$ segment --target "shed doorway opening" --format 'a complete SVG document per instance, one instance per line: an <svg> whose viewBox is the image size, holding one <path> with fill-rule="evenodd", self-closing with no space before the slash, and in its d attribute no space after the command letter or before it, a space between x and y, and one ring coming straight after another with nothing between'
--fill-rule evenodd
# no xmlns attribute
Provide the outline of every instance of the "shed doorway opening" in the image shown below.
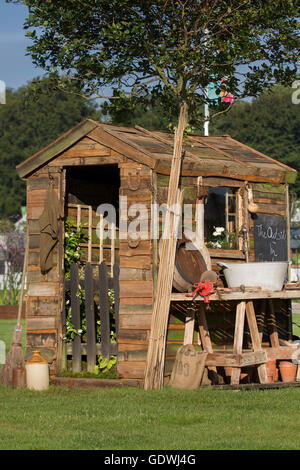
<svg viewBox="0 0 300 470"><path fill-rule="evenodd" d="M104 165L102 166L80 166L67 169L66 182L65 220L74 223L78 229L80 226L83 236L80 245L80 261L83 265L89 262L94 266L99 264L103 261L105 261L112 275L113 265L119 258L119 203L120 173L118 165ZM101 204L107 204L112 206L115 210L115 220L111 220L105 227L101 216L97 210ZM99 237L104 229L107 235Z"/></svg>
<svg viewBox="0 0 300 470"><path fill-rule="evenodd" d="M64 314L66 350L66 361L64 368L73 372L87 371L93 373L99 373L116 362L118 326L119 294L119 204L120 174L118 165L105 165L101 166L81 166L66 169L64 255L65 269ZM102 204L111 205L115 211L115 219L106 223L106 214L101 214L98 209ZM101 227L106 229L103 233L110 234L101 238Z"/></svg>

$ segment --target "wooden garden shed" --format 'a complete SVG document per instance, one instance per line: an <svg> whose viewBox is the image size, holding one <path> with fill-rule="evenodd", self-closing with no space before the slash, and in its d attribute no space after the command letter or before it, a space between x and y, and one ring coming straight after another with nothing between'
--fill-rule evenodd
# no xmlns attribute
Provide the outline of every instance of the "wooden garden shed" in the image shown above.
<svg viewBox="0 0 300 470"><path fill-rule="evenodd" d="M96 267L104 258L110 271L116 261L120 265L117 350L118 354L118 376L122 378L142 380L144 376L154 297L159 263L159 239L151 237L153 205L167 202L168 185L173 149L173 136L164 132L150 132L137 126L133 128L117 127L87 119L17 166L18 175L27 182L27 212L29 243L26 321L26 340L27 356L34 349L40 349L49 362L52 375L61 369L63 357L64 230L64 221L71 218L76 222L86 221L88 225L88 241L83 248L85 261ZM262 340L268 342L265 321L259 322L266 296L257 291L253 294L231 290L229 294L218 262L232 262L289 260L289 184L296 180L295 170L227 136L209 137L190 135L185 138L180 184L184 191L184 203L191 207L192 228L195 224L197 203L201 203L204 210L204 235L211 262L211 269L220 274L217 286L220 301L209 304L208 326L210 333L210 346L222 350L232 349L235 324L235 307L230 302L246 297L254 300ZM41 244L40 219L43 212L49 182L53 186L59 202L59 228L54 250L54 266L47 272L41 272L40 258ZM169 317L165 367L165 375L170 374L177 349L184 341L187 301L185 293L174 289ZM293 289L266 295L272 298L277 322L277 341L289 342L292 338L290 299L298 296L297 290ZM115 242L108 247L101 247L95 236L99 215L96 208L102 204L112 204L116 209L117 217L114 229L118 234ZM122 236L123 226L137 218L137 214L130 214L130 206L140 203L139 223L148 229L146 236L141 230L138 240ZM216 227L224 227L222 243L216 234ZM244 227L249 233L247 252L244 243ZM120 196L127 199L126 212L121 207ZM199 341L197 328L192 333L195 344Z"/></svg>

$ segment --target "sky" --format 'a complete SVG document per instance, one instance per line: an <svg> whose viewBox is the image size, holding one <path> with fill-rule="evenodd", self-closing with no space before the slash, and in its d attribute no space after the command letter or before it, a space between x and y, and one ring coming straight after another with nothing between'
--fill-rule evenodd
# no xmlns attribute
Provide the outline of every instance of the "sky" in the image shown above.
<svg viewBox="0 0 300 470"><path fill-rule="evenodd" d="M4 81L7 88L11 88L15 89L23 85L35 77L44 75L44 71L36 67L32 64L31 57L26 55L26 47L32 42L24 36L26 31L22 28L27 15L27 7L17 4L7 4L4 0L0 0L0 80Z"/></svg>

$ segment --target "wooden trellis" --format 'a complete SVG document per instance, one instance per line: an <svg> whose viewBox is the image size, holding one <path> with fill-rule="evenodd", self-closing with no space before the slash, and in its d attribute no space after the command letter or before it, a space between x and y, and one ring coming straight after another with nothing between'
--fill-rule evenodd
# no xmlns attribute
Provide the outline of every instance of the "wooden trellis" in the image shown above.
<svg viewBox="0 0 300 470"><path fill-rule="evenodd" d="M118 250L118 246L116 244L116 236L119 228L113 222L105 222L104 219L103 214L98 215L99 220L99 224L93 224L93 218L96 216L93 213L93 208L91 205L75 204L69 204L67 207L76 209L76 226L79 227L83 220L87 220L88 230L87 243L81 243L80 248L87 248L87 258L82 260L92 264L101 264L105 260L110 268L110 274L113 278L113 269L116 259L116 250ZM92 256L93 250L98 251L97 262ZM93 243L93 234L96 239L95 234L99 240L97 243ZM109 236L104 240L105 229ZM105 259L104 254L105 252L110 254Z"/></svg>

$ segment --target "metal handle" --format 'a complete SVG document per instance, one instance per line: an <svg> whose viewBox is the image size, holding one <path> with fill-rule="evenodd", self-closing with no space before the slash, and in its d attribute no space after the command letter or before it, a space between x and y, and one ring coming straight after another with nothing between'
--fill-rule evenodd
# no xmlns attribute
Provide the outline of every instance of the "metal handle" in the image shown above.
<svg viewBox="0 0 300 470"><path fill-rule="evenodd" d="M224 268L230 269L229 268L229 266L222 262L217 262L216 264Z"/></svg>

